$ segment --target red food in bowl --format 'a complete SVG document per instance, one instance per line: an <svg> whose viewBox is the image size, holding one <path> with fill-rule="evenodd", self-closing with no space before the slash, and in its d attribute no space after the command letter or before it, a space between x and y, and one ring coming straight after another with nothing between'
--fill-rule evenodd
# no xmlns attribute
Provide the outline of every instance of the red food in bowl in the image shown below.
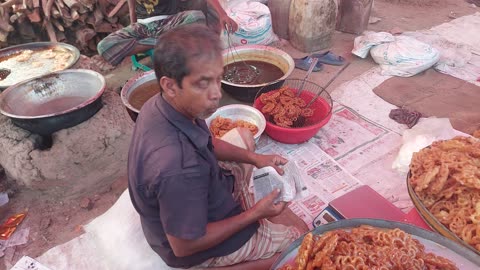
<svg viewBox="0 0 480 270"><path fill-rule="evenodd" d="M313 137L319 130L322 127L330 120L332 113L331 100L330 103L320 96L307 108L313 109L313 114L311 117L305 118L305 125L302 127L293 127L291 128L281 127L271 122L269 114L264 114L267 121L265 131L271 138L282 143L293 144L303 143ZM299 97L303 99L308 104L315 96L315 94L309 91L302 91ZM258 96L254 102L253 106L261 112L264 105L260 100ZM274 94L277 90L266 93L268 95ZM298 90L289 88L296 94Z"/></svg>

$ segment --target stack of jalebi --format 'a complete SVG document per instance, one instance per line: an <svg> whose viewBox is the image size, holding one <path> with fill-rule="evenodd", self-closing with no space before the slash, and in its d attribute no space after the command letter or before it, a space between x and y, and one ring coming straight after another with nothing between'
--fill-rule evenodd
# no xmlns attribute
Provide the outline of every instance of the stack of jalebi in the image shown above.
<svg viewBox="0 0 480 270"><path fill-rule="evenodd" d="M411 176L409 180L415 192L424 205L435 218L464 241L480 251L480 140L473 138L457 137L450 140L434 142L431 146L414 154L410 166Z"/></svg>
<svg viewBox="0 0 480 270"><path fill-rule="evenodd" d="M296 96L292 90L285 86L277 90L274 90L260 95L259 100L264 105L261 110L266 116L267 121L270 117L276 125L283 127L292 127L295 121L297 121L300 116L305 118L313 116L313 110L309 108L306 108L306 102L301 98Z"/></svg>
<svg viewBox="0 0 480 270"><path fill-rule="evenodd" d="M258 127L254 124L251 123L247 121L241 120L240 119L235 121L229 118L225 118L220 116L218 116L212 120L210 124L210 130L213 136L217 137L217 138L221 137L229 131L237 127L240 127L249 129L252 134L255 135L258 131Z"/></svg>
<svg viewBox="0 0 480 270"><path fill-rule="evenodd" d="M357 228L353 228L349 231L341 230L330 231L320 236L309 233L304 237L295 260L295 265L286 264L279 269L282 270L312 270L316 269L327 270L346 269L369 270L381 270L394 269L398 270L427 269L431 270L436 269L443 270L458 269L454 263L443 257L430 253L425 253L425 248L419 241L400 229L382 229L364 225Z"/></svg>

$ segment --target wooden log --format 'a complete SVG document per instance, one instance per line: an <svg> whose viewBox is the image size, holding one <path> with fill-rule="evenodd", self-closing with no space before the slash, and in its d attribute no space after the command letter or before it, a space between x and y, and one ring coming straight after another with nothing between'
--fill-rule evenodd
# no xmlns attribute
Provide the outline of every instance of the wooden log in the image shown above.
<svg viewBox="0 0 480 270"><path fill-rule="evenodd" d="M88 46L87 46L90 51L95 51L97 50L97 46L98 42L97 44L94 39L92 39L88 42Z"/></svg>
<svg viewBox="0 0 480 270"><path fill-rule="evenodd" d="M19 20L20 14L21 13L15 13L11 15L9 19L10 23L14 23L17 22L18 18Z"/></svg>
<svg viewBox="0 0 480 270"><path fill-rule="evenodd" d="M29 22L28 21L17 25L20 36L25 40L35 40L37 36L37 35L35 32L33 25Z"/></svg>
<svg viewBox="0 0 480 270"><path fill-rule="evenodd" d="M45 17L48 19L50 19L51 15L51 10L55 1L53 0L46 0L45 6L43 6L42 7L44 10ZM43 5L43 0L42 1L42 5Z"/></svg>
<svg viewBox="0 0 480 270"><path fill-rule="evenodd" d="M1 4L0 5L1 8L8 8L14 6L12 5L16 5L22 3L23 0L9 0Z"/></svg>
<svg viewBox="0 0 480 270"><path fill-rule="evenodd" d="M65 35L64 32L56 32L56 37L58 42L65 42L67 40Z"/></svg>
<svg viewBox="0 0 480 270"><path fill-rule="evenodd" d="M119 21L119 17L115 16L111 17L108 17L106 18L107 22L112 23L110 24L115 24Z"/></svg>
<svg viewBox="0 0 480 270"><path fill-rule="evenodd" d="M73 21L78 20L80 17L80 15L77 9L76 8L72 8L71 11L71 16Z"/></svg>
<svg viewBox="0 0 480 270"><path fill-rule="evenodd" d="M58 19L62 17L61 13L60 12L56 7L52 7L51 12L51 18Z"/></svg>
<svg viewBox="0 0 480 270"><path fill-rule="evenodd" d="M7 42L7 38L9 34L9 32L7 31L0 30L0 42Z"/></svg>
<svg viewBox="0 0 480 270"><path fill-rule="evenodd" d="M41 22L41 17L39 8L34 8L33 11L29 12L27 12L27 16L30 22L37 23Z"/></svg>
<svg viewBox="0 0 480 270"><path fill-rule="evenodd" d="M103 15L107 16L108 15L107 8L107 7L111 5L110 4L107 0L97 0L97 5L95 10L97 10L99 9Z"/></svg>
<svg viewBox="0 0 480 270"><path fill-rule="evenodd" d="M102 23L104 17L102 12L99 8L95 9L93 13L94 19L94 25L98 25L98 24Z"/></svg>
<svg viewBox="0 0 480 270"><path fill-rule="evenodd" d="M55 5L59 8L57 9L65 8L66 8L66 7L65 3L61 0L55 0Z"/></svg>
<svg viewBox="0 0 480 270"><path fill-rule="evenodd" d="M89 15L90 14L85 13L81 14L83 13L80 13L80 17L78 18L77 22L82 25L83 25L87 24L85 23Z"/></svg>
<svg viewBox="0 0 480 270"><path fill-rule="evenodd" d="M78 0L81 4L87 8L88 10L93 11L95 3L96 3L96 0Z"/></svg>
<svg viewBox="0 0 480 270"><path fill-rule="evenodd" d="M70 9L74 8L78 9L83 5L77 1L79 0L63 0L63 1L68 8Z"/></svg>
<svg viewBox="0 0 480 270"><path fill-rule="evenodd" d="M10 32L14 31L14 27L13 26L9 24L9 18L6 16L5 16L1 19L0 20L0 30L6 32ZM11 20L11 17L10 18Z"/></svg>
<svg viewBox="0 0 480 270"><path fill-rule="evenodd" d="M88 42L94 37L95 37L96 33L93 29L86 27L82 27L84 28L78 29L75 33L76 39L78 42L80 46L84 47L88 46Z"/></svg>
<svg viewBox="0 0 480 270"><path fill-rule="evenodd" d="M65 30L62 24L60 23L56 20L53 20L51 21L52 23L56 28L62 32L66 31Z"/></svg>
<svg viewBox="0 0 480 270"><path fill-rule="evenodd" d="M109 23L104 21L100 23L95 25L94 28L97 33L109 33L113 32L113 28L114 29L111 23Z"/></svg>
<svg viewBox="0 0 480 270"><path fill-rule="evenodd" d="M123 6L127 1L128 0L120 0L115 6L108 14L108 17L111 18L117 14L118 12Z"/></svg>
<svg viewBox="0 0 480 270"><path fill-rule="evenodd" d="M51 42L57 42L57 40L56 36L55 31L51 22L49 21L51 20L44 20L45 26L46 31L47 31L48 36Z"/></svg>

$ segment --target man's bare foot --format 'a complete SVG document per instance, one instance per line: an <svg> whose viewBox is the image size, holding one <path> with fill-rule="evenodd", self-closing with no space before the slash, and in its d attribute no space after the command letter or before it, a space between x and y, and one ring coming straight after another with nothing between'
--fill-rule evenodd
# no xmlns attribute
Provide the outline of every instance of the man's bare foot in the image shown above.
<svg viewBox="0 0 480 270"><path fill-rule="evenodd" d="M99 55L95 55L91 57L91 62L92 60L93 64L97 66L99 70L103 73L113 70L116 67L109 63L102 57Z"/></svg>

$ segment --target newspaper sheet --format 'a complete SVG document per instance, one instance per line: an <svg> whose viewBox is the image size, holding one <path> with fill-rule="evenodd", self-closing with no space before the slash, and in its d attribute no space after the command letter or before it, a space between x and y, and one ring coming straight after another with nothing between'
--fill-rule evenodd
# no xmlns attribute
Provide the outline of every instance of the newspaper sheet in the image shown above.
<svg viewBox="0 0 480 270"><path fill-rule="evenodd" d="M306 143L295 145L289 145L276 142L264 135L257 145L259 153L274 153L279 154L296 163L304 181L310 193L308 197L298 200L294 200L290 206L291 210L312 227L313 220L328 204L332 200L362 185L368 185L406 213L413 207L406 188L406 176L395 171L391 168L392 162L401 145L401 135L390 130L359 115L354 110L335 103L331 120L311 139Z"/></svg>
<svg viewBox="0 0 480 270"><path fill-rule="evenodd" d="M273 190L278 189L280 190L280 194L275 202L281 201L285 202L289 202L295 199L300 199L308 195L308 189L304 183L302 178L299 172L298 167L294 161L293 161L286 164L283 168L285 174L280 175L274 168L270 166L254 170L252 178L255 202L257 202L266 196L270 194Z"/></svg>

